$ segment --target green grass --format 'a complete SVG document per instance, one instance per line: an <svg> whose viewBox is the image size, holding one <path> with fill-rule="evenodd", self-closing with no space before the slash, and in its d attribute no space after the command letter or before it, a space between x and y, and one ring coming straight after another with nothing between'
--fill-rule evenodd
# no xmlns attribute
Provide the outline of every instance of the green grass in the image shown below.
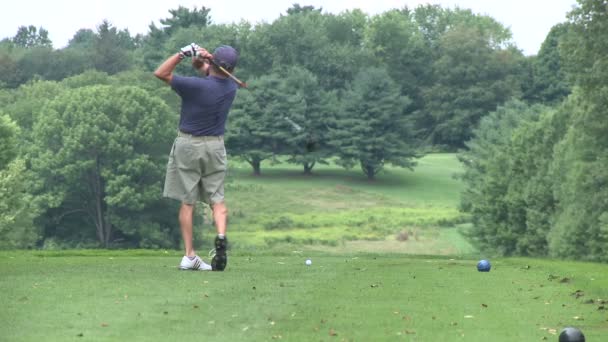
<svg viewBox="0 0 608 342"><path fill-rule="evenodd" d="M608 312L600 300L608 300L608 265L529 259L495 259L491 273L478 273L475 268L475 260L446 257L407 257L400 254L334 254L297 250L278 252L233 252L226 272L199 272L179 271L175 268L181 254L170 251L120 251L0 252L0 289L3 304L0 310L0 341L167 341L188 340L221 341L503 341L557 341L557 335L563 327L573 325L582 329L589 341L600 341L608 335ZM310 257L314 263L310 267L304 266L304 260Z"/></svg>
<svg viewBox="0 0 608 342"><path fill-rule="evenodd" d="M469 219L456 209L462 185L454 176L462 170L454 154L433 154L420 159L414 171L389 166L373 181L369 181L359 169L345 170L333 165L316 165L313 175L304 175L299 166L282 163L263 163L262 176L253 176L248 164L232 160L226 192L230 213L230 235L239 248L262 248L284 243L315 246L335 247L342 251L351 246L353 251L365 249L362 245L374 245L376 250L403 251L407 253L448 254L469 253L473 248L462 239L458 240L457 230L443 231ZM396 238L406 233L415 238L403 243L395 243ZM460 245L451 245L456 239Z"/></svg>
<svg viewBox="0 0 608 342"><path fill-rule="evenodd" d="M493 269L488 273L477 273L475 265L480 255L460 233L469 228L468 217L457 210L462 184L453 176L462 170L453 154L432 154L421 159L414 172L390 167L371 183L357 170L343 170L333 165L316 166L313 176L305 176L297 166L283 164L263 165L263 176L253 177L248 166L232 160L226 192L230 212L229 233L232 248L226 272L186 272L175 269L182 252L142 250L120 251L86 250L0 252L0 341L166 341L183 340L226 341L526 341L555 340L564 326L577 326L583 330L588 341L599 341L608 334L608 265L519 258L492 259ZM208 242L212 229L207 219L201 230L199 209L198 237ZM312 258L312 267L304 266L305 258Z"/></svg>

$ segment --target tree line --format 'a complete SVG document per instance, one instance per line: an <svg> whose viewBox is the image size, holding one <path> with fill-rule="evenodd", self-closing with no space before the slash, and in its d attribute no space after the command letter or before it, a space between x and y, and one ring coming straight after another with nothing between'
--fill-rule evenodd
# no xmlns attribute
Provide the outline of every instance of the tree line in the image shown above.
<svg viewBox="0 0 608 342"><path fill-rule="evenodd" d="M310 174L316 164L332 160L345 167L359 166L368 178L374 179L386 163L411 168L417 157L430 150L471 150L477 135L476 127L501 105L509 106L513 98L528 106L558 107L571 93L576 71L564 65L562 37L573 34L571 22L554 27L537 56L524 56L511 39L510 30L490 17L459 8L449 9L431 5L397 9L371 16L356 10L331 15L311 6L294 5L272 23L213 24L210 8L176 8L157 25L152 23L147 34L134 36L104 20L95 30L79 29L65 48L54 49L45 28L20 27L15 36L0 41L0 72L1 134L0 175L0 234L2 247L32 247L56 243L72 246L174 247L180 242L173 220L175 208L159 197L167 153L176 128L179 99L167 87L152 78L151 72L167 57L192 40L210 49L221 44L230 44L242 53L236 73L249 84L249 90L240 91L229 119L226 139L230 155L249 161L254 173L262 173L262 162L280 154ZM179 74L194 75L193 69L185 62L178 67Z"/></svg>
<svg viewBox="0 0 608 342"><path fill-rule="evenodd" d="M608 34L608 4L605 0L579 1L579 6L569 13L567 23L554 27L543 46L538 58L548 58L552 55L560 56L561 69L566 76L566 82L573 85L571 94L564 100L554 105L536 103L532 105L516 100L510 101L483 118L473 133L473 137L467 144L468 150L460 155L466 167L464 178L467 188L463 195L463 209L472 214L474 225L471 237L483 250L492 250L505 255L548 256L607 262L608 257L608 93L608 45L605 38ZM554 80L538 95L558 89L564 84Z"/></svg>

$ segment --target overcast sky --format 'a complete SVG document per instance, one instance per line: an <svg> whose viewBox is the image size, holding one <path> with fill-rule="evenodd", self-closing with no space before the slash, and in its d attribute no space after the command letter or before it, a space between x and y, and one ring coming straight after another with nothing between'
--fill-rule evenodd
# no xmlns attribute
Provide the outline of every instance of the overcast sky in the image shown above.
<svg viewBox="0 0 608 342"><path fill-rule="evenodd" d="M550 29L555 24L566 21L566 14L577 4L575 0L390 0L251 0L197 1L193 0L13 0L4 2L0 7L0 39L14 36L19 26L33 25L46 28L55 48L63 48L78 29L85 28L95 29L105 18L120 29L128 28L131 34L147 33L150 22L159 23L160 19L169 17L168 9L176 9L180 5L190 8L204 6L211 9L211 18L214 23L227 23L238 22L243 19L251 23L263 22L271 22L295 3L323 8L324 12L339 13L348 9L359 8L369 14L377 14L393 8L409 7L414 8L420 4L438 4L444 7L452 8L456 6L471 9L475 13L489 15L511 29L515 43L527 55L536 54Z"/></svg>

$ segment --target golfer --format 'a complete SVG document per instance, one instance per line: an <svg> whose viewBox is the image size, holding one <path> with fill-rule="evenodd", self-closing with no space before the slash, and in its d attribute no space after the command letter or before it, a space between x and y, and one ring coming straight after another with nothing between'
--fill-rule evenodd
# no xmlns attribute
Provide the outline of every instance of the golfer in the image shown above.
<svg viewBox="0 0 608 342"><path fill-rule="evenodd" d="M165 82L181 97L181 108L178 132L169 156L164 187L164 196L181 201L179 213L179 222L185 250L185 254L178 268L186 270L204 270L223 271L227 264L226 250L227 246L226 230L227 218L227 208L224 201L224 183L227 167L227 159L223 136L227 117L237 91L237 84L227 77L216 64L231 72L235 69L238 58L238 52L230 46L223 45L217 48L213 54L195 44L185 47L162 63L153 74ZM204 262L196 253L193 247L193 212L197 201L202 201L211 207L217 234L215 241L215 254L210 265ZM175 68L185 57L191 57L193 65L204 77L184 77L172 74ZM215 63L208 63L211 58Z"/></svg>

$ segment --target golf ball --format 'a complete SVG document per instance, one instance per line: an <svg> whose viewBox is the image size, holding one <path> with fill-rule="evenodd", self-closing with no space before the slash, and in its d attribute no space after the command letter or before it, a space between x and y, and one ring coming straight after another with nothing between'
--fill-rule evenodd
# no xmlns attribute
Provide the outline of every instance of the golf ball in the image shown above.
<svg viewBox="0 0 608 342"><path fill-rule="evenodd" d="M306 265L309 266L313 263L312 262L310 259L307 259L305 262Z"/></svg>

